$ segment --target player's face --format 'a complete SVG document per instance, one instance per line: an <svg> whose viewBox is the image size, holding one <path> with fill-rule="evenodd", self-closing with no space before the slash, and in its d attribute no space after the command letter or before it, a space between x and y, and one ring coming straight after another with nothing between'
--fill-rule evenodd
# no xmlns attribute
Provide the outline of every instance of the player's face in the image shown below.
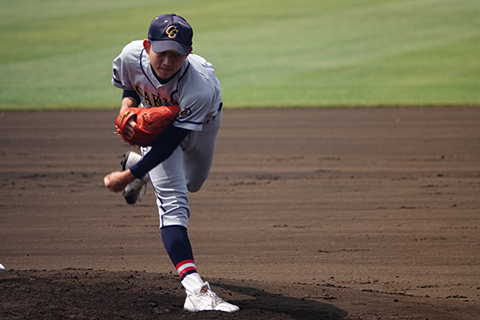
<svg viewBox="0 0 480 320"><path fill-rule="evenodd" d="M187 56L180 54L175 51L170 50L156 53L149 47L148 51L150 62L153 68L157 74L161 79L167 79L172 76L178 71L179 71L183 63Z"/></svg>

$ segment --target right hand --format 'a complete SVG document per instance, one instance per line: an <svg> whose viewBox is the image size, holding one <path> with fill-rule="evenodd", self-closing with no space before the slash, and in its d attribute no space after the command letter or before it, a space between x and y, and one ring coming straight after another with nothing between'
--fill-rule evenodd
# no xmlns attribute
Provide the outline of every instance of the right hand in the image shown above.
<svg viewBox="0 0 480 320"><path fill-rule="evenodd" d="M124 132L126 136L131 137L133 135L134 131L134 127L136 124L136 122L132 119L130 119L127 123L124 128Z"/></svg>
<svg viewBox="0 0 480 320"><path fill-rule="evenodd" d="M122 104L119 113L120 114L124 113L127 108L132 107L138 107L135 100L131 97L127 97L122 100ZM133 119L128 121L128 122L124 127L124 134L130 137L133 135L134 131L133 127L137 124L136 123Z"/></svg>
<svg viewBox="0 0 480 320"><path fill-rule="evenodd" d="M119 192L123 191L126 186L131 182L135 180L135 178L129 169L122 171L118 171L112 172L104 177L104 181L105 187L107 187L110 191L115 192Z"/></svg>

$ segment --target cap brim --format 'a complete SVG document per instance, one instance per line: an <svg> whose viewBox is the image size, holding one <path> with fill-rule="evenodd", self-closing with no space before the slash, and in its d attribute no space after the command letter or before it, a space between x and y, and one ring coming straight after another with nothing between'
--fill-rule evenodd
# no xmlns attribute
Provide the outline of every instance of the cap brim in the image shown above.
<svg viewBox="0 0 480 320"><path fill-rule="evenodd" d="M189 54L190 50L190 46L175 41L171 41L166 40L162 41L151 41L152 49L153 51L157 53L165 51L172 50L177 52L185 56Z"/></svg>

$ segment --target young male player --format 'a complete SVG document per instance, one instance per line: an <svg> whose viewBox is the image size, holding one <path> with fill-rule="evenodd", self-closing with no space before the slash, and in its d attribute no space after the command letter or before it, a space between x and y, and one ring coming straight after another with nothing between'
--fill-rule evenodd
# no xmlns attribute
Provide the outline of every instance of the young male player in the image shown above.
<svg viewBox="0 0 480 320"><path fill-rule="evenodd" d="M222 101L219 82L215 75L213 66L200 56L191 54L193 32L191 27L185 19L174 14L164 14L156 17L151 23L148 34L148 39L141 41L134 41L127 45L113 63L113 85L123 90L120 114L127 107L139 107L152 108L169 105L180 105L180 112L175 121L152 147L141 147L143 156L133 152L127 152L122 162L122 171L111 172L104 179L105 186L114 192L124 191L124 195L128 203L135 203L148 176L155 191L160 220L161 235L165 248L179 275L187 294L184 306L185 310L193 311L216 310L228 312L239 311L238 307L223 300L210 290L209 282L204 282L197 271L187 231L190 214L187 193L200 190L209 173L213 161L216 140L222 117ZM125 131L132 131L133 121Z"/></svg>

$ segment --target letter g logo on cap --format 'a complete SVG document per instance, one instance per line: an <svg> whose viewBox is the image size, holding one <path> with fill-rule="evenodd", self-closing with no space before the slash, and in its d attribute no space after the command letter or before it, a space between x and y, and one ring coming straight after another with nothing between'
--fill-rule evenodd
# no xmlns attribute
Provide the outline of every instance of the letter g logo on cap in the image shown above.
<svg viewBox="0 0 480 320"><path fill-rule="evenodd" d="M176 26L171 26L165 31L168 37L172 39L173 39L178 35L179 31Z"/></svg>

